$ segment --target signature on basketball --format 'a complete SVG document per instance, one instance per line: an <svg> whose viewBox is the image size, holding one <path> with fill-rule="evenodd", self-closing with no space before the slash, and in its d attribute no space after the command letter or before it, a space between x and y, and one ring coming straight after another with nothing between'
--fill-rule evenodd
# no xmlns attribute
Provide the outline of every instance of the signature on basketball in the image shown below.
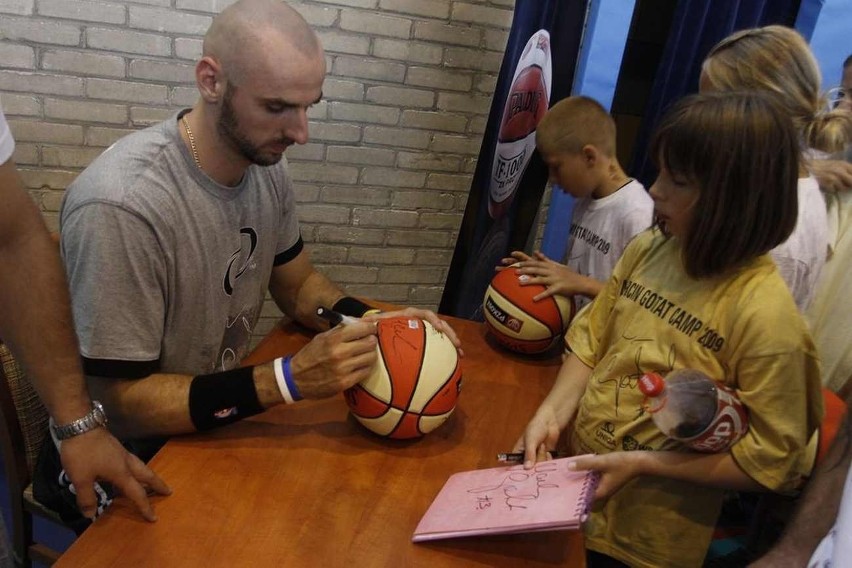
<svg viewBox="0 0 852 568"><path fill-rule="evenodd" d="M415 352L419 349L411 340L408 335L412 328L411 320L396 320L391 323L391 334L390 347L392 352L399 358L403 359L402 351Z"/></svg>
<svg viewBox="0 0 852 568"><path fill-rule="evenodd" d="M493 501L489 493L501 496L504 504L509 511L516 509L527 509L536 502L542 494L542 489L550 489L560 487L555 483L548 481L548 476L557 470L557 464L550 462L539 462L530 470L522 470L510 471L502 481L496 485L482 487L466 490L469 494L477 496L476 508L481 510L490 508Z"/></svg>

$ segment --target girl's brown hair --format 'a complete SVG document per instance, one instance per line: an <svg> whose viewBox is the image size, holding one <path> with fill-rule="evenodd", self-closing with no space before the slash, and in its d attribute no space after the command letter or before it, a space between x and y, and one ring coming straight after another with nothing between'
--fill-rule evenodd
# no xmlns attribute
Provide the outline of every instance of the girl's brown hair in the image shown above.
<svg viewBox="0 0 852 568"><path fill-rule="evenodd" d="M680 100L667 112L657 129L651 145L652 156L674 176L682 176L699 187L699 195L695 204L692 223L682 244L684 266L689 275L696 278L713 277L738 267L784 242L794 230L798 213L797 200L798 161L800 153L797 134L792 122L780 105L765 94L752 93L712 93L690 96Z"/></svg>

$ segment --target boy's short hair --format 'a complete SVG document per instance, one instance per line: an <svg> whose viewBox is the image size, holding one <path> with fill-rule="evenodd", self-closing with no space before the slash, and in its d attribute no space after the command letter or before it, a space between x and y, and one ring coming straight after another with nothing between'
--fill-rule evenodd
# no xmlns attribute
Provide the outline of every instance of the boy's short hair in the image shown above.
<svg viewBox="0 0 852 568"><path fill-rule="evenodd" d="M852 65L852 54L851 54L844 60L843 67L844 69L849 66Z"/></svg>
<svg viewBox="0 0 852 568"><path fill-rule="evenodd" d="M797 133L791 119L770 95L754 92L715 92L682 98L666 114L657 128L651 146L652 156L674 176L682 176L699 187L699 193L692 221L682 244L684 267L690 276L700 278L721 275L769 251L786 240L795 228L798 212L797 186L800 152Z"/></svg>
<svg viewBox="0 0 852 568"><path fill-rule="evenodd" d="M615 122L603 106L593 99L583 96L573 96L561 100L548 110L536 128L536 145L539 151L544 154L579 153L585 145L593 145L608 157L615 155L616 131Z"/></svg>

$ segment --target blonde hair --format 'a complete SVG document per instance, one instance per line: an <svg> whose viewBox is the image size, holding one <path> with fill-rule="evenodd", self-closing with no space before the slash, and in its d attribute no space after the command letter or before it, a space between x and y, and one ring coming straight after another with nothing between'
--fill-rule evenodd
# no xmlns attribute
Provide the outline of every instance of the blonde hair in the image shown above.
<svg viewBox="0 0 852 568"><path fill-rule="evenodd" d="M539 151L544 154L579 153L585 145L593 145L609 158L615 154L616 136L615 122L603 106L593 99L583 96L573 96L561 100L549 109L536 128L536 144Z"/></svg>
<svg viewBox="0 0 852 568"><path fill-rule="evenodd" d="M791 118L805 146L829 152L836 151L836 144L843 146L852 127L852 119L848 112L840 111L825 112L827 102L820 92L821 76L817 62L803 37L793 29L776 25L737 31L721 41L711 49L702 66L704 75L714 89L727 91L740 90L771 91Z"/></svg>

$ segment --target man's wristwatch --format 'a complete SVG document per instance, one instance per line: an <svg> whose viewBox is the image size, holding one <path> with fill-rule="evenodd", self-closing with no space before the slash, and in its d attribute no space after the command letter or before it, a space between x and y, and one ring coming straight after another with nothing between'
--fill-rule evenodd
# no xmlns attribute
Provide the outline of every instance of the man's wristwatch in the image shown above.
<svg viewBox="0 0 852 568"><path fill-rule="evenodd" d="M60 440L65 440L87 432L99 427L105 426L107 422L107 418L103 408L100 402L92 400L92 409L87 415L68 424L62 425L53 425L55 435Z"/></svg>

